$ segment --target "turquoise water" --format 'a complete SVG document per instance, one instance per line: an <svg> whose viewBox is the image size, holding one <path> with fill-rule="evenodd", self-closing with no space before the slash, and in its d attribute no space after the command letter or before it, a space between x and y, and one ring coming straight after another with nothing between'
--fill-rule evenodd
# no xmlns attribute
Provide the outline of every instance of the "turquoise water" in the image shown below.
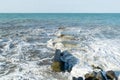
<svg viewBox="0 0 120 80"><path fill-rule="evenodd" d="M37 13L39 14L30 13L32 14L27 13L29 14L25 13L27 14L22 13L24 14L18 14L20 13L17 14L13 13L9 14L5 13L7 14L0 14L0 22L3 22L1 23L12 21L10 22L14 21L18 21L18 22L22 20L26 20L27 19L28 21L31 20L35 21L36 19L36 25L38 21L40 24L42 20L45 23L49 23L47 22L52 23L49 25L55 25L55 27L62 26L77 26L88 27L105 26L113 26L115 27L120 26L119 21L120 23L120 14L96 14L95 13L91 14L93 13L89 14L90 13L86 14L88 13L84 14L85 13L78 14L80 13L74 14L75 13L71 14L64 13L62 14L58 13L58 14L53 13L49 14L45 13L47 14L42 13L44 14L40 13L42 14Z"/></svg>

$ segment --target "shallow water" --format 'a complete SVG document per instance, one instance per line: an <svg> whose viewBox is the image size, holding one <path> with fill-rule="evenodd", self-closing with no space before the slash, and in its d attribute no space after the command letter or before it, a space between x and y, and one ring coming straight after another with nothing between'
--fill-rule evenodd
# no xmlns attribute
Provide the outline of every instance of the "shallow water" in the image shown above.
<svg viewBox="0 0 120 80"><path fill-rule="evenodd" d="M0 80L54 80L70 80L72 76L83 76L84 74L93 70L92 65L99 66L106 71L107 70L111 70L115 71L118 76L120 75L120 68L119 70L120 62L120 23L119 25L120 19L120 14L0 14L0 68ZM56 73L51 70L51 67L52 59L54 55L55 49L59 49L58 48L62 50L67 50L72 54L79 59L79 62L73 68L71 73Z"/></svg>

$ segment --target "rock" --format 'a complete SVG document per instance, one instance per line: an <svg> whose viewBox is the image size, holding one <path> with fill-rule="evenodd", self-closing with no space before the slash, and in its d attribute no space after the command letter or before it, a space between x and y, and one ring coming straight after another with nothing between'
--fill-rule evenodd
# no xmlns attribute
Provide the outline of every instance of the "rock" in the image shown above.
<svg viewBox="0 0 120 80"><path fill-rule="evenodd" d="M78 77L78 80L83 80L83 78L82 77Z"/></svg>
<svg viewBox="0 0 120 80"><path fill-rule="evenodd" d="M106 71L108 72L103 71L95 72L94 71L91 73L89 73L85 74L85 80L118 80L117 76L115 75L114 71L110 70L112 71Z"/></svg>
<svg viewBox="0 0 120 80"><path fill-rule="evenodd" d="M107 77L103 75L101 71L99 71L96 76L96 79L99 80L108 80L105 78Z"/></svg>
<svg viewBox="0 0 120 80"><path fill-rule="evenodd" d="M103 71L103 69L101 67L93 65L91 65L94 71L96 69Z"/></svg>
<svg viewBox="0 0 120 80"><path fill-rule="evenodd" d="M61 62L59 61L54 61L51 66L52 70L56 72L62 72L63 70L63 68L61 68L65 65Z"/></svg>
<svg viewBox="0 0 120 80"><path fill-rule="evenodd" d="M73 67L77 62L77 58L76 58L71 54L67 51L60 52L62 51L58 49L56 49L54 59L53 57L53 62L51 66L53 71L57 72L61 72L59 71L64 72L66 71L71 72L71 71ZM57 70L57 68L58 68L58 69Z"/></svg>
<svg viewBox="0 0 120 80"><path fill-rule="evenodd" d="M57 37L60 38L64 40L75 40L75 38L73 36L69 35L62 34L59 36Z"/></svg>
<svg viewBox="0 0 120 80"><path fill-rule="evenodd" d="M53 60L54 61L62 61L60 59L61 51L58 49L56 49L55 54Z"/></svg>
<svg viewBox="0 0 120 80"><path fill-rule="evenodd" d="M73 77L72 80L83 80L83 78L81 77L75 78L77 77Z"/></svg>
<svg viewBox="0 0 120 80"><path fill-rule="evenodd" d="M118 79L114 71L110 70L111 71L107 71L106 74L107 78L111 80L118 80Z"/></svg>
<svg viewBox="0 0 120 80"><path fill-rule="evenodd" d="M89 73L85 74L85 80L92 80L96 79L96 77L97 73L95 72L91 72L93 73Z"/></svg>
<svg viewBox="0 0 120 80"><path fill-rule="evenodd" d="M70 72L71 72L72 69L75 64L77 64L78 60L77 58L72 55L72 54L67 51L63 51L61 54L61 58L60 56L61 62L62 60L65 64L64 65L64 70Z"/></svg>
<svg viewBox="0 0 120 80"><path fill-rule="evenodd" d="M53 62L51 66L52 70L56 72L60 72L64 71L64 64L63 60L62 62L60 58L61 54L61 50L57 49L56 48L55 54L53 60Z"/></svg>

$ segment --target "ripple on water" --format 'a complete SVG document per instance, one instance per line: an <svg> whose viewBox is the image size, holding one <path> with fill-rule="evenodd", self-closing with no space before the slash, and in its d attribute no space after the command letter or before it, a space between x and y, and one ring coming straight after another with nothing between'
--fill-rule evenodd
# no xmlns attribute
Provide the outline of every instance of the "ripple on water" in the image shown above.
<svg viewBox="0 0 120 80"><path fill-rule="evenodd" d="M0 60L0 76L4 76L11 73L15 71L16 67L16 65L11 63L11 62L3 60Z"/></svg>

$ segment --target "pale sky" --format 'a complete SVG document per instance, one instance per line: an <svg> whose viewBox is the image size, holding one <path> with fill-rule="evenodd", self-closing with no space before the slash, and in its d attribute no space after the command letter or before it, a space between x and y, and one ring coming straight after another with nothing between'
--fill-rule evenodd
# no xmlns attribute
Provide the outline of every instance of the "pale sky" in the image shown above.
<svg viewBox="0 0 120 80"><path fill-rule="evenodd" d="M120 13L120 0L0 0L0 13L15 13L13 12L20 13L25 13L23 12L30 13L28 12L33 13Z"/></svg>

